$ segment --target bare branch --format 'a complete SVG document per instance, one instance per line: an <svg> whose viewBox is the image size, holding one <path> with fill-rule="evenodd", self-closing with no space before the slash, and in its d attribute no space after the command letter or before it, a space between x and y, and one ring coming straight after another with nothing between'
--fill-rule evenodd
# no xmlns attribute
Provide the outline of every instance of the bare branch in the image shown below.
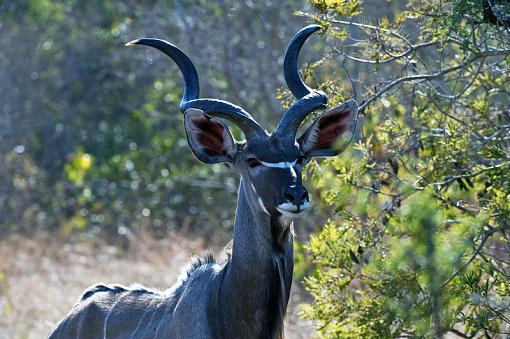
<svg viewBox="0 0 510 339"><path fill-rule="evenodd" d="M477 176L483 173L509 165L510 165L510 162L504 162L493 166L482 169L476 172L465 174L453 176L442 182L429 184L429 186L434 187L438 187L440 191L441 190L447 187L452 183L459 179L476 177Z"/></svg>
<svg viewBox="0 0 510 339"><path fill-rule="evenodd" d="M503 226L497 227L493 227L489 226L489 229L483 233L480 243L466 262L460 266L458 270L451 274L449 278L440 286L440 290L444 288L457 276L476 258L482 249L487 240L489 239L491 235L503 229Z"/></svg>
<svg viewBox="0 0 510 339"><path fill-rule="evenodd" d="M380 60L374 60L364 59L357 57L349 55L335 48L334 47L333 51L342 55L346 58L350 60L362 63L373 64L381 64L404 58L422 48L428 47L437 44L446 42L444 41L431 41L419 44L414 45L410 45L408 49L400 54L394 55L386 59Z"/></svg>
<svg viewBox="0 0 510 339"><path fill-rule="evenodd" d="M434 73L430 74L424 74L412 75L399 78L394 80L385 86L380 90L372 96L365 101L359 108L359 112L361 112L371 103L379 98L384 94L401 83L414 81L421 80L432 80L440 78L447 74L464 68L476 61L482 59L489 57L501 55L510 55L510 49L499 49L497 50L490 50L482 52L475 54L465 61L457 65L450 67L442 69Z"/></svg>
<svg viewBox="0 0 510 339"><path fill-rule="evenodd" d="M453 328L447 331L453 333L456 335L463 338L470 338L470 337L456 329Z"/></svg>
<svg viewBox="0 0 510 339"><path fill-rule="evenodd" d="M332 22L332 23L344 25L351 26L368 29L383 33L389 36L392 36L401 40L405 42L408 46L412 47L413 46L407 38L406 38L402 35L392 30L379 27L367 24L358 23L350 21L341 20L329 19L328 21Z"/></svg>

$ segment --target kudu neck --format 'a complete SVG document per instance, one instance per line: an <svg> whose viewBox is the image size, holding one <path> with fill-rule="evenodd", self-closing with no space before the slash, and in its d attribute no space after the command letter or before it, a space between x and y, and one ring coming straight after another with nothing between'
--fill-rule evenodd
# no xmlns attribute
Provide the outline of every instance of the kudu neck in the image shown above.
<svg viewBox="0 0 510 339"><path fill-rule="evenodd" d="M283 321L288 301L292 281L293 257L291 225L284 225L287 229L284 235L274 230L282 227L279 220L261 212L254 203L250 202L243 179L241 181L236 216L232 254L225 273L223 300L231 306L224 316L230 317L235 316L236 322L235 326L238 333L258 333L258 337L280 338L283 328ZM235 336L234 332L225 337ZM275 239L276 234L280 239Z"/></svg>
<svg viewBox="0 0 510 339"><path fill-rule="evenodd" d="M284 251L285 247L292 245L292 221L287 219L281 219L278 217L269 215L259 207L259 203L249 195L248 191L252 190L247 186L251 185L241 178L237 204L234 228L234 245L237 240L239 244L244 244L260 252L262 256L266 256L270 258L276 252Z"/></svg>

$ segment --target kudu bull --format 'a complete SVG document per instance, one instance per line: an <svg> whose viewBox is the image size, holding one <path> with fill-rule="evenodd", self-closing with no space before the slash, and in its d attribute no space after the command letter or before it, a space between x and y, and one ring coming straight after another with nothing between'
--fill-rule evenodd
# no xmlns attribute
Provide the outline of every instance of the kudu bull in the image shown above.
<svg viewBox="0 0 510 339"><path fill-rule="evenodd" d="M169 56L178 66L184 77L185 83L180 109L184 114L184 125L191 150L199 160L208 164L223 163L241 176L237 205L232 252L224 263L216 263L211 258L196 260L187 271L187 276L166 291L152 291L139 286L96 285L87 289L69 313L51 334L51 338L283 338L283 322L290 293L293 270L293 218L309 207L309 198L301 176L302 167L314 156L333 156L339 154L351 140L355 127L357 108L355 101L351 100L323 112L302 135L296 138L298 128L308 114L315 110L326 107L327 98L324 93L308 88L299 75L297 67L299 51L307 38L321 26L311 25L298 32L289 43L284 60L284 74L287 85L297 100L283 115L274 133L269 135L245 110L228 102L215 99L200 99L198 74L190 58L175 46L163 40L146 38L133 41L126 45L140 44L154 47ZM242 142L235 141L224 120L233 123L241 129L247 139Z"/></svg>

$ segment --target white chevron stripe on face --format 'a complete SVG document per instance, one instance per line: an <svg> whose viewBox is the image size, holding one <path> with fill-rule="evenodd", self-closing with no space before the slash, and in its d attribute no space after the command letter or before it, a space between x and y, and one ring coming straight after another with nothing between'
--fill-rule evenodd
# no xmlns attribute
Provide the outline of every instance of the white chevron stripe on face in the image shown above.
<svg viewBox="0 0 510 339"><path fill-rule="evenodd" d="M261 161L259 162L264 166L274 168L291 168L295 166L297 161L297 160L292 161L294 162L283 162L273 163Z"/></svg>
<svg viewBox="0 0 510 339"><path fill-rule="evenodd" d="M261 208L266 214L270 215L270 214L267 210L262 200L258 194L252 182L251 184L250 182L251 186L251 187L254 193L257 197L258 203Z"/></svg>
<svg viewBox="0 0 510 339"><path fill-rule="evenodd" d="M260 206L266 214L270 215L270 214L267 210L261 198L258 195L258 202Z"/></svg>

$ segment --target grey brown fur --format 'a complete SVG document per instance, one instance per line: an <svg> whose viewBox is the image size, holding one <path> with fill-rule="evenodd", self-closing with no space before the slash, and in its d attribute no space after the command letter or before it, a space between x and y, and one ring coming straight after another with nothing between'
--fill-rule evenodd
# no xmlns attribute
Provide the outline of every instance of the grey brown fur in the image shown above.
<svg viewBox="0 0 510 339"><path fill-rule="evenodd" d="M287 48L284 63L285 79L298 101L285 112L275 134L269 134L244 110L230 103L214 99L199 99L198 76L192 62L181 50L169 43L159 39L140 39L131 43L151 46L165 53L177 63L185 79L185 89L181 105L184 115L184 125L190 147L198 159L206 163L224 163L241 177L234 228L233 244L225 263L215 263L211 256L191 263L183 278L167 291L152 291L140 286L96 285L86 290L80 299L50 335L51 339L64 338L174 338L178 339L201 338L283 338L283 323L291 289L293 266L293 230L292 219L309 206L308 193L302 182L301 170L312 156L329 156L338 154L346 144L339 148L335 146L342 136L349 141L355 128L356 103L352 100L327 110L297 139L296 131L303 119L314 110L325 106L326 100L324 93L312 90L303 83L297 70L297 54L308 36L320 28L314 24L298 32ZM224 119L236 124L245 133L246 141L238 142L233 139Z"/></svg>
<svg viewBox="0 0 510 339"><path fill-rule="evenodd" d="M126 287L100 284L87 289L71 311L50 336L50 338L281 338L283 331L283 320L290 290L293 263L292 256L292 235L288 223L285 239L280 248L272 248L272 244L267 242L270 235L259 231L282 227L282 225L271 225L271 217L262 218L252 213L244 194L244 185L241 184L235 229L233 254L229 260L222 264L214 263L211 257L194 262L187 272L187 277L166 291L151 291L140 286ZM251 219L253 224L240 225L239 220Z"/></svg>

